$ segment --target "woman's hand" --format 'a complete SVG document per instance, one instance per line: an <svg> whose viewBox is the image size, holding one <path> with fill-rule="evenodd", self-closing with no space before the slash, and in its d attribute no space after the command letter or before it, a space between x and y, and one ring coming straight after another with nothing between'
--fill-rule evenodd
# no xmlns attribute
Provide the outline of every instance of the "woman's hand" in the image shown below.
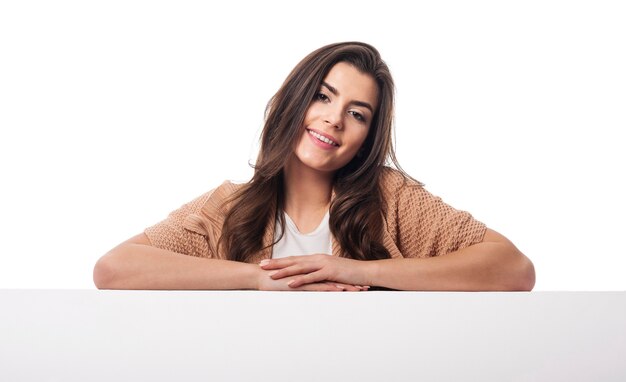
<svg viewBox="0 0 626 382"><path fill-rule="evenodd" d="M259 264L263 270L272 271L265 274L270 280L283 282L286 286L292 290L301 290L302 287L313 286L319 287L319 284L337 284L363 290L369 288L369 286L362 287L360 286L367 283L367 279L365 269L365 262L344 258L322 254L314 254L316 255L293 256L277 259L267 259L260 262Z"/></svg>
<svg viewBox="0 0 626 382"><path fill-rule="evenodd" d="M296 278L294 277L289 277L276 280L269 276L270 271L261 270L258 279L258 290L271 291L356 291L367 290L367 288L358 286L328 281L311 283L297 287L292 287L287 284Z"/></svg>
<svg viewBox="0 0 626 382"><path fill-rule="evenodd" d="M279 280L274 280L268 275L269 271L262 271L258 281L258 290L271 291L356 291L367 290L367 287L359 287L352 285L333 282L319 282L303 285L299 287L291 287L287 284L295 277L284 278Z"/></svg>

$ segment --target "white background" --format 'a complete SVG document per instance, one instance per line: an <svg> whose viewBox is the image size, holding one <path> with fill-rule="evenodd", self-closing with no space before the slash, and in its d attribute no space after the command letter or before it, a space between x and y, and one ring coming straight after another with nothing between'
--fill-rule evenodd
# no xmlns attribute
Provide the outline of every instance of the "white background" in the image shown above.
<svg viewBox="0 0 626 382"><path fill-rule="evenodd" d="M626 126L626 13L621 1L482 1L382 2L378 1L242 2L220 5L206 1L105 1L4 1L0 3L0 288L92 288L92 268L97 259L113 246L164 218L172 210L227 179L246 180L253 174L248 162L254 160L265 105L294 65L309 52L328 43L350 40L366 41L377 47L392 70L397 86L397 154L404 169L451 205L471 212L475 217L510 238L535 264L537 276L536 290L626 290L624 236L626 212L622 131Z"/></svg>

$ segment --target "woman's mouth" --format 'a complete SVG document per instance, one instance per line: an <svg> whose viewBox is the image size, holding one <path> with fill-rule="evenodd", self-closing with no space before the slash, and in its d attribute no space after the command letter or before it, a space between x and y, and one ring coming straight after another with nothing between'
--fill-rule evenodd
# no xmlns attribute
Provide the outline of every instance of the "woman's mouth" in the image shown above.
<svg viewBox="0 0 626 382"><path fill-rule="evenodd" d="M309 135L319 142L331 147L339 147L339 144L332 140L316 132L309 129L306 129Z"/></svg>

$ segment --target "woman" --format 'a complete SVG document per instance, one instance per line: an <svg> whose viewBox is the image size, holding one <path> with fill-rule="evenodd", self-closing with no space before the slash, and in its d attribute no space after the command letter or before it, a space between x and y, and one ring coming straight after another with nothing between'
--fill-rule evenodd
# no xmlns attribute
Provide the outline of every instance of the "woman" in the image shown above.
<svg viewBox="0 0 626 382"><path fill-rule="evenodd" d="M361 291L373 286L402 290L531 290L535 284L533 264L506 238L477 221L468 213L454 209L426 191L421 184L405 174L397 163L392 142L394 81L376 49L364 43L349 42L328 45L311 53L296 66L268 105L259 154L252 179L246 184L225 183L171 213L168 218L114 248L96 263L93 280L99 289L242 289L330 291Z"/></svg>

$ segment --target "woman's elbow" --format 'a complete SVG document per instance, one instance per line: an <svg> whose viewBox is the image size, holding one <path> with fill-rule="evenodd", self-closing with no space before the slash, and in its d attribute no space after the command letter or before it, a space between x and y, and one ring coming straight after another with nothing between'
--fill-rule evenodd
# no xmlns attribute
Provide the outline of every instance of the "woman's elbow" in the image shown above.
<svg viewBox="0 0 626 382"><path fill-rule="evenodd" d="M525 260L525 264L523 272L523 291L530 291L534 288L536 279L535 270L534 266L531 260L524 256Z"/></svg>
<svg viewBox="0 0 626 382"><path fill-rule="evenodd" d="M519 251L517 251L516 259L511 279L512 283L507 288L512 291L531 291L535 285L535 270L532 261Z"/></svg>
<svg viewBox="0 0 626 382"><path fill-rule="evenodd" d="M97 289L113 289L113 282L115 278L115 271L114 260L110 254L106 254L99 259L96 263L93 270L93 281Z"/></svg>

